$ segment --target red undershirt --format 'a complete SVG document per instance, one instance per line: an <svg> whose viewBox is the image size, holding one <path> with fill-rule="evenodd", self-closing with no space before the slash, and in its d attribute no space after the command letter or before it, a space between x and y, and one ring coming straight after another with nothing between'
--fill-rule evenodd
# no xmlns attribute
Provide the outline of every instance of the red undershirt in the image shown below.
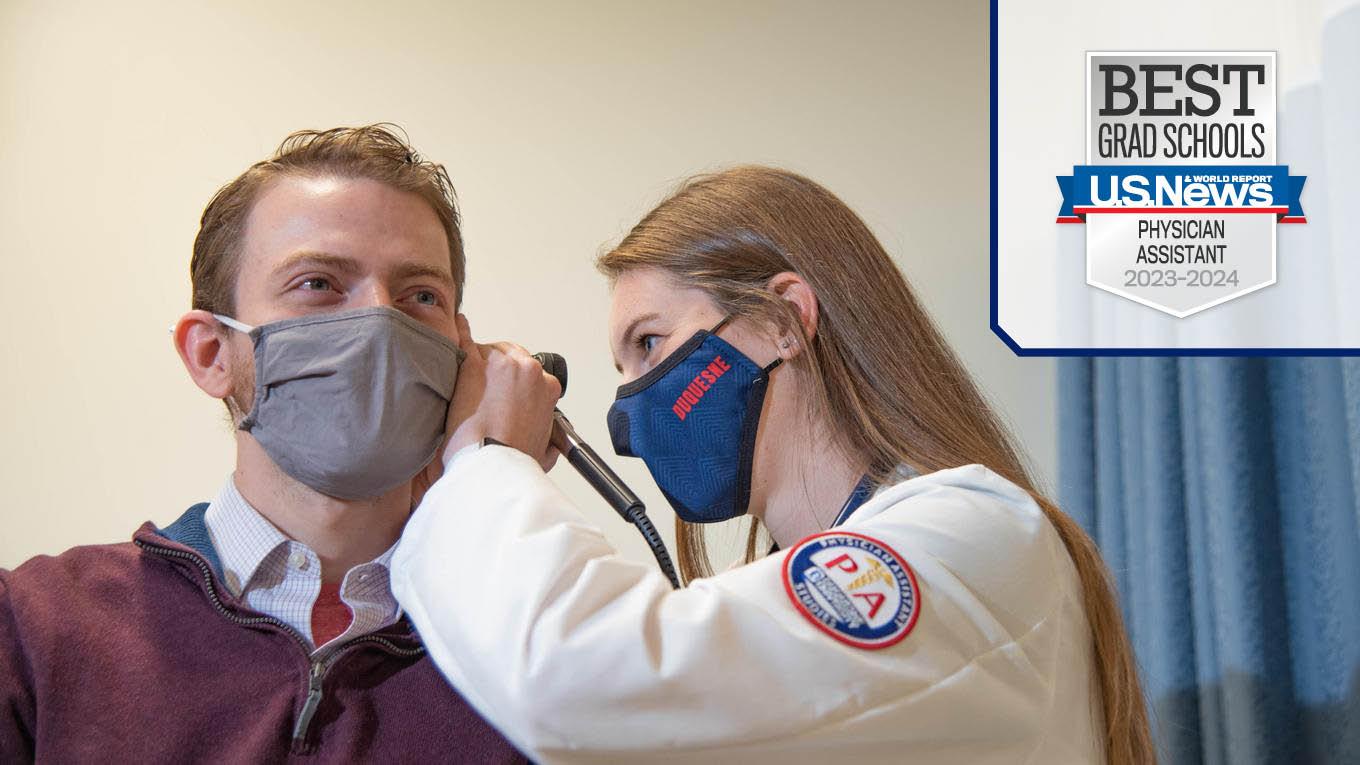
<svg viewBox="0 0 1360 765"><path fill-rule="evenodd" d="M349 608L340 598L340 583L323 583L312 609L311 624L314 647L320 647L345 632L352 622L352 614Z"/></svg>

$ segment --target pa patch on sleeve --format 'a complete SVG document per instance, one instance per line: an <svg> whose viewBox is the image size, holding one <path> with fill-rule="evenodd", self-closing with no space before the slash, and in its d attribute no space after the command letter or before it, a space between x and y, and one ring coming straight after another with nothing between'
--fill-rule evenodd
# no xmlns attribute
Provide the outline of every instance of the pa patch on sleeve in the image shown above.
<svg viewBox="0 0 1360 765"><path fill-rule="evenodd" d="M913 629L920 610L920 592L913 572L903 559L887 545L870 537L850 532L832 530L806 538L788 552L783 569L785 590L796 608L815 626L843 643L865 649L882 649L900 642Z"/></svg>

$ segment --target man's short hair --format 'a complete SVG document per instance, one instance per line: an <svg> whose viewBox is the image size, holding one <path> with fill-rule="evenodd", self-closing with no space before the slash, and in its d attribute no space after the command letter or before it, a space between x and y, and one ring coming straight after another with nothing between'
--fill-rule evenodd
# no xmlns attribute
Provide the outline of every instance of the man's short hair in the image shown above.
<svg viewBox="0 0 1360 765"><path fill-rule="evenodd" d="M203 212L191 259L192 308L234 316L236 279L239 271L241 241L248 216L260 194L273 180L284 177L333 177L374 180L398 190L414 192L430 204L442 224L448 240L452 276L457 289L457 301L461 303L465 274L465 258L455 193L444 166L420 158L399 127L387 123L359 127L344 127L321 131L309 130L294 132L284 140L272 158L254 164L240 176L218 190Z"/></svg>

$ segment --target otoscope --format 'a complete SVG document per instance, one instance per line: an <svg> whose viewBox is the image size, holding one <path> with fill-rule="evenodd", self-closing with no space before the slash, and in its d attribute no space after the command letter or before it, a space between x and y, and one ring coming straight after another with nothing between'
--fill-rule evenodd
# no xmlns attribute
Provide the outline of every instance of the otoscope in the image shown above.
<svg viewBox="0 0 1360 765"><path fill-rule="evenodd" d="M640 532L656 559L662 572L676 589L680 587L679 579L663 540L646 514L644 503L578 434L560 409L555 409L551 442L576 470L624 520L634 525ZM565 359L561 355L545 352L532 355L550 375L557 379L564 395L567 389L567 367Z"/></svg>

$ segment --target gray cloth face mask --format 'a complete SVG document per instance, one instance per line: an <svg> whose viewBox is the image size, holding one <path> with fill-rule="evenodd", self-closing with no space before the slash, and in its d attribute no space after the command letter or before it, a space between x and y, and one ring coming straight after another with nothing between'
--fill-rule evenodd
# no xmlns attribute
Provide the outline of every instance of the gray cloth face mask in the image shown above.
<svg viewBox="0 0 1360 765"><path fill-rule="evenodd" d="M292 318L252 327L225 316L213 315L225 325L249 335L254 345L255 385L253 407L237 427L250 433L283 472L320 493L346 500L375 498L410 480L434 458L444 439L448 406L465 352L439 332L395 309L383 306Z"/></svg>

